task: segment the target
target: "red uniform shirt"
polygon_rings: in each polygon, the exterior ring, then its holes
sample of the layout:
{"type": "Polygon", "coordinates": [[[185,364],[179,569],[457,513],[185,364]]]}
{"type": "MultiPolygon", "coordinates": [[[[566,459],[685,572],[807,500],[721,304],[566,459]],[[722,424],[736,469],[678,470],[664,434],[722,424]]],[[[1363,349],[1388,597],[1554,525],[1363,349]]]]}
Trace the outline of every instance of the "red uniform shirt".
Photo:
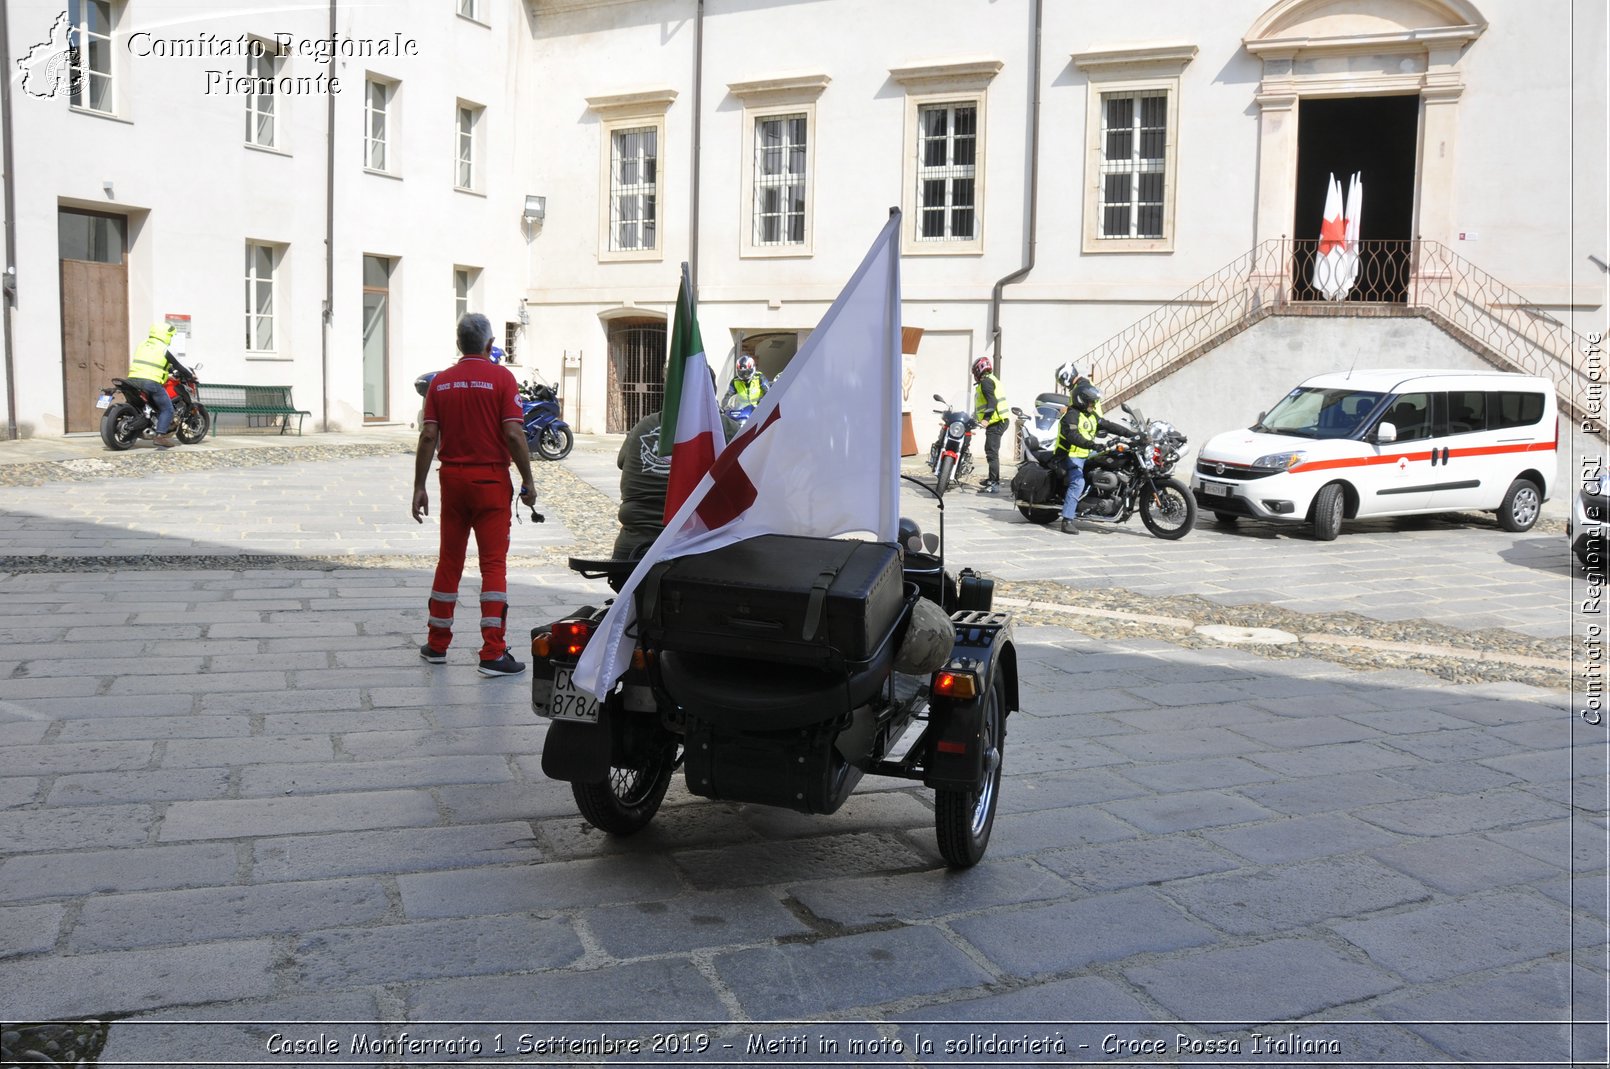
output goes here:
{"type": "Polygon", "coordinates": [[[492,363],[482,355],[464,355],[454,366],[437,374],[432,380],[426,397],[423,418],[426,423],[437,423],[440,430],[439,458],[443,465],[490,465],[505,467],[512,461],[501,429],[505,421],[523,422],[523,411],[519,403],[517,381],[508,370],[492,363]]]}

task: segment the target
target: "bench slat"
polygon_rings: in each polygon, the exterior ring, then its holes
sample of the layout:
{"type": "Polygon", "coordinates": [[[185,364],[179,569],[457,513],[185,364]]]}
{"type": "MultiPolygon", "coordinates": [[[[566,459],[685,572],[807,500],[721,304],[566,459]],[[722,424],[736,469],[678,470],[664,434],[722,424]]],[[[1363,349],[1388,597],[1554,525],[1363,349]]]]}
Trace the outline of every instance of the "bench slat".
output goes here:
{"type": "MultiPolygon", "coordinates": [[[[225,383],[204,383],[200,385],[199,401],[214,413],[283,417],[279,427],[282,435],[288,428],[290,415],[298,416],[297,434],[302,434],[302,422],[312,412],[294,407],[291,386],[271,386],[225,383]]],[[[217,435],[217,423],[213,423],[213,435],[217,435]]]]}

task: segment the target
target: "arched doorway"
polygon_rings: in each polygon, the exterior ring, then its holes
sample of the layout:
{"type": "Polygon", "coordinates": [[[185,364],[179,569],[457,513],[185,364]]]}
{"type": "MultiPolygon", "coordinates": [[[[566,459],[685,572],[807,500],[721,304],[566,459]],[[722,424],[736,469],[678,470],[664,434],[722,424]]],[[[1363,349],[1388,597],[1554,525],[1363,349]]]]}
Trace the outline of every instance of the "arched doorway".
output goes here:
{"type": "Polygon", "coordinates": [[[667,354],[667,324],[663,318],[634,317],[613,319],[607,322],[608,352],[608,372],[606,432],[623,434],[645,416],[661,408],[664,394],[664,373],[667,354]]]}

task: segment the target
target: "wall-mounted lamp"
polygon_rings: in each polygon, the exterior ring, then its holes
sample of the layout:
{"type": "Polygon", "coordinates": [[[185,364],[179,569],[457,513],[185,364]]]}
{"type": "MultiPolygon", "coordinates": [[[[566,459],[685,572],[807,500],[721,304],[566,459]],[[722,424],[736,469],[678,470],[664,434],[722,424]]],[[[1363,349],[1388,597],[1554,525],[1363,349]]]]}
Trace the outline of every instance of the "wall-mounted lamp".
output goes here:
{"type": "Polygon", "coordinates": [[[546,200],[545,196],[527,195],[524,204],[523,217],[527,223],[541,223],[545,218],[545,212],[546,200]]]}
{"type": "Polygon", "coordinates": [[[109,180],[105,180],[102,184],[103,191],[108,198],[114,198],[114,189],[113,182],[109,180]]]}

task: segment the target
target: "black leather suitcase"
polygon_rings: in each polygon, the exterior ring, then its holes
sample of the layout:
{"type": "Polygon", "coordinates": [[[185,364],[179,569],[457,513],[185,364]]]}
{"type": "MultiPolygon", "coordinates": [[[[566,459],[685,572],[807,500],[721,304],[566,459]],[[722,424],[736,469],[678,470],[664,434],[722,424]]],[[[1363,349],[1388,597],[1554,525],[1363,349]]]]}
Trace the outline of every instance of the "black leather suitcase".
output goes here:
{"type": "Polygon", "coordinates": [[[708,552],[664,561],[652,568],[636,592],[639,631],[651,646],[679,652],[729,655],[748,659],[835,669],[871,659],[897,622],[904,607],[902,568],[897,546],[885,543],[766,534],[708,552]]]}

